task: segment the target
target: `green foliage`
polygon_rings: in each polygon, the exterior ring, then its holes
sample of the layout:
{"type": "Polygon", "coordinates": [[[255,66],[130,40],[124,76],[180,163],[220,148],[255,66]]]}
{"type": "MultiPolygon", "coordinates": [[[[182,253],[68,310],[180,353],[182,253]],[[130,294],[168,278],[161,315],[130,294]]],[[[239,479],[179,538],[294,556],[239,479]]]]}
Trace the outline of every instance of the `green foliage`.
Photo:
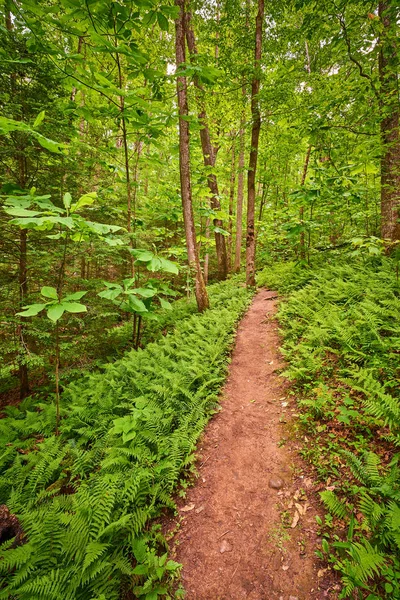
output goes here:
{"type": "Polygon", "coordinates": [[[324,555],[341,574],[343,583],[342,598],[354,597],[357,589],[368,590],[373,598],[399,598],[400,565],[398,559],[400,536],[400,485],[399,454],[395,455],[393,445],[400,446],[400,389],[397,381],[400,368],[400,287],[396,271],[396,260],[387,258],[373,259],[362,256],[356,264],[345,264],[343,260],[329,267],[310,271],[291,265],[265,268],[261,275],[266,282],[282,273],[281,289],[291,292],[286,302],[281,303],[279,318],[284,334],[284,353],[289,363],[285,374],[294,381],[301,396],[300,405],[303,410],[301,421],[308,434],[315,437],[315,449],[305,449],[303,454],[313,462],[322,480],[329,478],[332,487],[320,493],[328,512],[325,523],[329,530],[326,534],[329,538],[336,519],[348,526],[347,539],[343,541],[334,535],[329,545],[326,540],[323,545],[324,555]]]}
{"type": "Polygon", "coordinates": [[[88,292],[82,291],[73,293],[61,298],[58,297],[57,289],[49,286],[44,286],[41,290],[41,294],[45,299],[49,298],[52,300],[39,304],[34,304],[25,306],[23,311],[15,314],[19,316],[26,317],[35,316],[45,309],[47,310],[47,318],[56,323],[61,318],[64,312],[71,313],[77,313],[86,312],[87,310],[86,306],[74,300],[79,300],[88,292]]]}
{"type": "Polygon", "coordinates": [[[52,436],[55,407],[48,405],[35,406],[31,401],[8,411],[8,417],[0,422],[1,440],[5,449],[0,458],[0,498],[21,520],[27,543],[14,549],[7,542],[1,549],[2,586],[0,598],[12,595],[23,600],[56,598],[119,598],[123,589],[134,589],[141,598],[154,598],[164,593],[166,583],[176,575],[178,566],[159,553],[159,544],[152,543],[144,532],[149,521],[160,513],[162,507],[174,507],[171,496],[183,470],[189,465],[197,440],[218,400],[218,393],[225,377],[227,357],[237,321],[250,301],[251,293],[233,281],[217,285],[212,297],[213,308],[201,315],[190,316],[177,325],[175,332],[137,352],[133,351],[120,360],[106,367],[104,374],[94,374],[72,384],[64,390],[61,403],[60,436],[52,436]]]}

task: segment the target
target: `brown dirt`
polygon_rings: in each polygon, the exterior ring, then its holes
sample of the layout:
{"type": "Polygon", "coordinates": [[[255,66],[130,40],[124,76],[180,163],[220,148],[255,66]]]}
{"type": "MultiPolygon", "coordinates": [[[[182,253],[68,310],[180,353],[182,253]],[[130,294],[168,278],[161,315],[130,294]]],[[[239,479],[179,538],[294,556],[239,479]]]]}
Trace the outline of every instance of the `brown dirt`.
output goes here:
{"type": "Polygon", "coordinates": [[[276,310],[276,293],[264,290],[258,293],[239,327],[228,378],[221,400],[222,409],[209,423],[199,447],[198,479],[180,507],[180,528],[175,535],[175,558],[183,564],[182,578],[188,600],[306,600],[336,597],[329,574],[315,558],[314,551],[318,546],[316,516],[318,507],[314,482],[303,474],[293,439],[282,445],[282,437],[288,433],[286,422],[290,422],[296,406],[287,394],[289,385],[276,372],[284,366],[279,351],[279,340],[276,321],[272,318],[276,310]]]}

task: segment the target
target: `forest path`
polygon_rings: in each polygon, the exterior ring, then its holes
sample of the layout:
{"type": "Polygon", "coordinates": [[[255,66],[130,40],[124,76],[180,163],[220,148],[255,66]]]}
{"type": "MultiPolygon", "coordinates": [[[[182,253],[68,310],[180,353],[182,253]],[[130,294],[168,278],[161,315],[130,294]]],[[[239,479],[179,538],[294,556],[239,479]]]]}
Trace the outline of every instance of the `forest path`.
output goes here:
{"type": "Polygon", "coordinates": [[[222,396],[222,409],[209,423],[199,447],[198,465],[199,477],[194,488],[190,489],[180,509],[181,526],[176,536],[176,559],[183,564],[182,577],[188,600],[305,600],[332,597],[327,589],[320,590],[315,556],[316,542],[315,502],[312,479],[302,476],[293,441],[280,445],[284,432],[281,420],[289,421],[296,407],[286,395],[288,385],[276,372],[284,365],[279,352],[279,340],[276,321],[271,318],[276,311],[276,293],[264,289],[258,293],[239,327],[227,381],[222,396]]]}

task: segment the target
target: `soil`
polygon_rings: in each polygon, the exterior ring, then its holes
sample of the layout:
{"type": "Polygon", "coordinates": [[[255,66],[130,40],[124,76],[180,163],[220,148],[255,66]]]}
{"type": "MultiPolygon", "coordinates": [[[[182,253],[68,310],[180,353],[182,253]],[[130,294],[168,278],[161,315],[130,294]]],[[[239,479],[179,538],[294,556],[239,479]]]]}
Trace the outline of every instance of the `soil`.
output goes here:
{"type": "Polygon", "coordinates": [[[182,581],[189,600],[313,600],[336,597],[337,586],[329,570],[315,558],[315,550],[319,547],[318,528],[315,517],[319,511],[317,485],[303,468],[292,433],[296,410],[294,398],[288,395],[289,383],[278,375],[284,364],[279,352],[280,339],[274,315],[277,307],[276,292],[262,290],[257,295],[239,327],[227,381],[221,399],[221,410],[210,422],[201,441],[198,452],[198,480],[179,507],[179,521],[175,525],[175,559],[183,564],[182,581]]]}

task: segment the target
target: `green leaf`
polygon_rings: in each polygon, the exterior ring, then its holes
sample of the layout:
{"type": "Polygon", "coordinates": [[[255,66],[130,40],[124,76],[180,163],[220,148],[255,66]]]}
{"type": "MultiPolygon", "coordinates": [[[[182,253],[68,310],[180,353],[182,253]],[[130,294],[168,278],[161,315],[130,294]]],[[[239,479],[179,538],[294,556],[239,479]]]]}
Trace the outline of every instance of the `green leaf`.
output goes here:
{"type": "Polygon", "coordinates": [[[34,316],[36,315],[47,306],[46,302],[41,304],[34,304],[24,307],[25,310],[16,314],[19,316],[26,317],[34,316]]]}
{"type": "Polygon", "coordinates": [[[162,269],[163,271],[178,275],[179,273],[179,268],[177,264],[169,260],[162,258],[159,260],[161,261],[162,269]]]}
{"type": "Polygon", "coordinates": [[[44,297],[49,298],[56,300],[58,300],[58,296],[57,291],[54,287],[45,286],[41,288],[41,293],[44,297]]]}
{"type": "Polygon", "coordinates": [[[218,233],[224,236],[228,236],[230,235],[228,231],[227,231],[222,228],[218,227],[214,227],[213,229],[215,233],[218,233]]]}
{"type": "Polygon", "coordinates": [[[87,312],[87,307],[84,305],[80,303],[72,302],[63,302],[62,305],[66,311],[70,313],[74,313],[87,312]]]}
{"type": "Polygon", "coordinates": [[[149,567],[147,565],[141,564],[139,565],[138,565],[134,568],[133,573],[137,575],[144,575],[148,573],[148,571],[149,567]]]}
{"type": "Polygon", "coordinates": [[[11,216],[20,217],[34,217],[41,213],[38,211],[28,210],[21,207],[22,208],[12,207],[4,207],[4,211],[11,216]]]}
{"type": "Polygon", "coordinates": [[[99,297],[110,300],[115,300],[122,292],[122,288],[118,288],[108,289],[103,291],[99,293],[98,294],[99,297]]]}
{"type": "Polygon", "coordinates": [[[172,310],[172,306],[171,303],[162,298],[159,298],[161,307],[168,310],[172,310]]]}
{"type": "Polygon", "coordinates": [[[50,305],[47,311],[47,317],[54,322],[58,321],[61,317],[63,314],[65,310],[64,305],[61,303],[56,303],[58,304],[54,304],[50,305]]]}
{"type": "Polygon", "coordinates": [[[136,249],[130,249],[131,254],[135,256],[136,260],[140,262],[148,262],[152,260],[154,256],[154,255],[151,251],[136,249]]]}
{"type": "Polygon", "coordinates": [[[45,116],[45,112],[43,109],[37,116],[34,122],[33,127],[33,128],[37,128],[43,121],[45,116]]]}
{"type": "Polygon", "coordinates": [[[62,302],[68,302],[72,300],[80,300],[83,296],[87,294],[87,291],[79,291],[72,294],[68,295],[62,299],[62,302]]]}
{"type": "Polygon", "coordinates": [[[131,292],[139,295],[145,298],[150,298],[157,294],[156,290],[155,290],[151,288],[134,288],[136,289],[132,289],[131,292]]]}
{"type": "Polygon", "coordinates": [[[157,21],[159,26],[162,31],[168,31],[169,29],[169,24],[167,19],[162,13],[158,12],[157,13],[157,21]]]}
{"type": "Polygon", "coordinates": [[[134,278],[126,278],[128,279],[124,279],[122,283],[123,283],[124,289],[127,290],[134,284],[135,280],[134,278]]]}
{"type": "Polygon", "coordinates": [[[57,153],[60,154],[62,153],[62,149],[66,147],[64,144],[57,142],[45,137],[37,132],[31,131],[32,134],[37,140],[42,147],[53,153],[57,153]]]}
{"type": "Polygon", "coordinates": [[[128,298],[127,303],[130,309],[134,312],[148,312],[146,307],[142,301],[137,298],[136,298],[133,294],[128,296],[128,298]]]}
{"type": "Polygon", "coordinates": [[[77,202],[72,205],[70,211],[71,213],[75,212],[84,206],[90,205],[94,203],[94,202],[97,197],[97,193],[95,192],[91,192],[81,196],[77,202]]]}
{"type": "Polygon", "coordinates": [[[63,203],[66,210],[67,210],[70,208],[72,200],[72,197],[70,193],[68,192],[66,192],[63,197],[63,203]]]}

